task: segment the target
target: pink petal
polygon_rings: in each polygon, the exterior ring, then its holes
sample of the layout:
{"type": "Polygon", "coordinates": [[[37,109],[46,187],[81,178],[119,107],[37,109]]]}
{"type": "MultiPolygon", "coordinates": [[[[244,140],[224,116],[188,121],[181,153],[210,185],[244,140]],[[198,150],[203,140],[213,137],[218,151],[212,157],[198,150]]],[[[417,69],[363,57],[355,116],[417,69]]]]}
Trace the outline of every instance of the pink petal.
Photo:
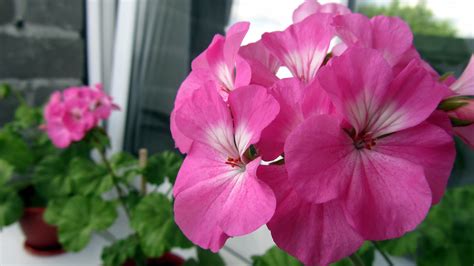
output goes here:
{"type": "MultiPolygon", "coordinates": [[[[228,31],[225,38],[215,38],[209,47],[206,51],[206,57],[209,67],[209,69],[214,76],[216,80],[220,82],[227,90],[232,90],[235,88],[234,83],[234,70],[236,66],[237,55],[240,45],[248,30],[249,26],[249,22],[240,22],[233,25],[228,31]]],[[[248,69],[246,74],[250,74],[248,69]]],[[[250,80],[250,75],[246,79],[250,80]]]]}
{"type": "Polygon", "coordinates": [[[294,76],[307,83],[312,81],[317,71],[323,62],[328,50],[330,42],[333,36],[333,29],[328,25],[333,16],[326,14],[315,14],[299,23],[294,24],[288,27],[285,31],[266,33],[261,37],[264,44],[278,59],[283,65],[287,66],[294,76]]]}
{"type": "Polygon", "coordinates": [[[469,62],[466,68],[457,81],[452,84],[450,88],[458,94],[463,95],[469,95],[474,96],[474,53],[471,57],[469,62]]]}
{"type": "Polygon", "coordinates": [[[176,110],[185,102],[189,100],[193,92],[203,85],[208,81],[212,79],[210,75],[207,70],[198,69],[191,72],[182,83],[178,90],[174,104],[174,108],[171,113],[170,120],[170,125],[172,136],[175,142],[176,147],[183,153],[187,153],[190,149],[193,141],[182,133],[176,124],[176,110]]]}
{"type": "Polygon", "coordinates": [[[285,153],[285,162],[289,177],[289,181],[300,196],[306,200],[315,203],[323,203],[334,199],[343,195],[346,190],[352,176],[356,161],[357,155],[352,140],[344,130],[342,130],[336,117],[327,115],[316,115],[307,119],[288,136],[284,149],[285,153]]]}
{"type": "Polygon", "coordinates": [[[423,123],[419,125],[387,136],[378,140],[374,150],[390,156],[400,158],[413,163],[424,167],[425,174],[432,193],[432,203],[435,204],[439,202],[443,195],[452,169],[456,153],[453,138],[444,130],[434,125],[427,123],[423,123]]]}
{"type": "Polygon", "coordinates": [[[334,105],[332,103],[327,93],[321,86],[318,80],[316,78],[313,82],[306,87],[303,99],[302,109],[303,111],[304,117],[308,117],[314,114],[333,114],[335,111],[334,105]]]}
{"type": "Polygon", "coordinates": [[[264,224],[268,222],[274,213],[276,205],[276,200],[273,192],[268,185],[257,178],[257,168],[260,163],[260,157],[247,164],[244,172],[238,173],[232,182],[227,186],[232,186],[226,198],[219,215],[219,224],[225,233],[231,236],[235,236],[244,235],[254,231],[264,224]]]}
{"type": "Polygon", "coordinates": [[[229,237],[222,230],[218,225],[218,221],[217,216],[220,212],[220,205],[215,203],[219,196],[216,192],[220,192],[226,188],[225,184],[220,180],[212,186],[210,182],[203,182],[202,185],[196,186],[181,193],[175,198],[174,209],[175,219],[176,223],[186,237],[194,243],[205,249],[209,249],[216,252],[224,246],[225,242],[229,237]]]}
{"type": "Polygon", "coordinates": [[[321,4],[315,0],[305,0],[305,2],[300,5],[293,13],[293,22],[296,23],[301,21],[313,14],[318,13],[328,13],[336,15],[337,14],[347,14],[352,12],[345,6],[340,4],[333,3],[321,4]]]}
{"type": "Polygon", "coordinates": [[[268,87],[274,84],[278,79],[275,75],[280,66],[280,64],[275,56],[273,56],[263,44],[261,40],[260,41],[253,43],[247,45],[240,48],[239,53],[248,63],[250,65],[252,73],[250,78],[252,79],[251,83],[268,87]]]}
{"type": "Polygon", "coordinates": [[[217,177],[228,171],[230,166],[224,163],[227,159],[227,156],[212,148],[206,145],[196,142],[192,146],[182,165],[179,170],[173,189],[173,194],[175,197],[185,190],[190,188],[199,183],[213,177],[217,177]]]}
{"type": "Polygon", "coordinates": [[[465,143],[471,147],[471,149],[474,149],[474,124],[470,124],[472,125],[461,127],[453,127],[453,129],[456,135],[462,139],[465,143]]]}
{"type": "Polygon", "coordinates": [[[409,27],[404,21],[399,18],[395,17],[377,16],[370,19],[363,15],[354,13],[335,17],[333,23],[339,37],[348,45],[376,49],[382,53],[391,66],[395,66],[404,53],[411,48],[413,40],[413,35],[409,27]]]}
{"type": "Polygon", "coordinates": [[[322,204],[315,204],[304,201],[289,185],[287,179],[287,175],[284,166],[264,166],[259,168],[258,175],[271,186],[277,196],[277,208],[273,217],[267,225],[271,231],[273,239],[278,246],[290,254],[296,257],[307,265],[326,265],[348,256],[356,251],[362,245],[363,240],[351,227],[347,222],[343,211],[341,203],[337,200],[322,204]]]}
{"type": "Polygon", "coordinates": [[[182,104],[176,111],[175,116],[176,124],[180,131],[188,138],[210,146],[222,153],[233,158],[239,158],[234,142],[232,118],[227,105],[218,93],[215,82],[208,82],[202,87],[194,91],[190,99],[182,104]]]}
{"type": "Polygon", "coordinates": [[[245,87],[241,87],[231,92],[229,96],[229,104],[232,111],[232,116],[234,124],[235,143],[241,156],[251,144],[254,144],[259,141],[262,130],[270,124],[276,117],[279,111],[279,106],[277,101],[269,94],[265,88],[257,85],[250,85],[245,87]]]}
{"type": "Polygon", "coordinates": [[[383,102],[385,95],[393,78],[391,68],[383,58],[378,51],[370,49],[363,49],[351,48],[340,56],[332,59],[330,64],[322,68],[318,75],[318,80],[322,87],[327,93],[338,111],[343,114],[358,133],[365,129],[368,125],[370,116],[374,116],[378,115],[378,110],[387,103],[383,102]]]}
{"type": "Polygon", "coordinates": [[[328,93],[337,110],[341,112],[355,129],[358,134],[363,131],[369,132],[376,137],[414,126],[425,120],[437,107],[444,93],[440,86],[436,84],[427,71],[415,59],[405,69],[394,78],[390,67],[378,51],[370,49],[351,48],[342,55],[332,60],[331,64],[321,69],[319,77],[320,84],[328,93]]]}
{"type": "Polygon", "coordinates": [[[403,54],[412,47],[413,39],[413,35],[408,24],[398,17],[376,16],[370,20],[372,27],[372,35],[373,39],[372,48],[376,49],[382,52],[386,60],[392,65],[396,64],[403,54]]]}
{"type": "Polygon", "coordinates": [[[407,232],[414,230],[419,223],[424,219],[432,203],[431,192],[422,167],[409,161],[388,155],[380,152],[363,149],[355,152],[357,156],[352,179],[344,199],[346,216],[350,224],[367,240],[382,240],[400,237],[407,232]]]}
{"type": "MultiPolygon", "coordinates": [[[[186,188],[180,187],[176,197],[175,206],[175,216],[176,222],[186,236],[192,241],[202,247],[216,251],[221,248],[228,236],[235,236],[247,234],[257,229],[270,220],[274,212],[276,201],[272,190],[264,183],[257,179],[256,172],[261,159],[255,160],[246,165],[245,169],[235,167],[225,164],[225,160],[220,161],[212,154],[208,155],[213,159],[206,159],[194,153],[194,146],[187,158],[189,169],[194,169],[193,177],[188,177],[188,182],[194,177],[198,177],[186,188]],[[198,171],[202,167],[204,171],[198,171]]],[[[179,179],[184,176],[180,175],[179,179]]]]}
{"type": "Polygon", "coordinates": [[[267,161],[273,160],[283,153],[284,144],[288,135],[304,120],[303,113],[301,109],[303,90],[304,86],[302,82],[295,78],[279,80],[270,90],[270,94],[277,100],[280,106],[280,111],[276,117],[269,126],[264,129],[262,133],[261,139],[257,146],[259,154],[261,154],[263,159],[267,161]]]}

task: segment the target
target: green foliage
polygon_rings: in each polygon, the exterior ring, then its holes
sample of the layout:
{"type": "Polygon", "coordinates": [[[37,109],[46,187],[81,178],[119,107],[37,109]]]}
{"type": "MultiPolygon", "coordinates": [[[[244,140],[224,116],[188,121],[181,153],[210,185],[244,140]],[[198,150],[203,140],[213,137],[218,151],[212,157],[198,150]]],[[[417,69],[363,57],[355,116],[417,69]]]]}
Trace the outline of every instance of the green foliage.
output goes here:
{"type": "Polygon", "coordinates": [[[153,193],[142,198],[132,213],[131,225],[133,229],[135,229],[139,236],[142,249],[147,256],[152,257],[158,257],[173,247],[190,248],[192,245],[181,232],[175,223],[173,218],[172,205],[169,199],[162,195],[163,194],[153,193]]]}
{"type": "Polygon", "coordinates": [[[0,130],[0,159],[8,162],[14,167],[17,172],[23,173],[30,167],[33,161],[33,157],[31,152],[27,144],[20,136],[10,131],[4,130],[0,130]]]}
{"type": "Polygon", "coordinates": [[[65,156],[50,155],[43,160],[37,165],[35,174],[33,179],[36,188],[39,194],[46,198],[62,197],[67,196],[71,194],[73,190],[73,180],[69,178],[70,160],[72,159],[65,156]]]}
{"type": "Polygon", "coordinates": [[[117,217],[117,212],[113,203],[105,201],[98,197],[93,197],[75,196],[68,199],[56,199],[49,202],[48,207],[44,215],[45,222],[58,226],[59,238],[62,245],[69,251],[78,251],[84,248],[90,240],[91,234],[95,231],[99,231],[104,230],[111,226],[117,217]]]}
{"type": "Polygon", "coordinates": [[[14,168],[11,164],[6,161],[0,159],[0,186],[4,185],[8,180],[10,180],[13,174],[14,168]]]}
{"type": "Polygon", "coordinates": [[[101,254],[102,261],[104,266],[114,266],[121,265],[128,259],[135,258],[133,259],[139,258],[144,259],[140,247],[138,239],[134,234],[124,239],[118,241],[109,246],[105,247],[102,251],[102,256],[101,254]]]}
{"type": "Polygon", "coordinates": [[[8,97],[11,91],[11,89],[9,85],[7,84],[0,84],[0,100],[4,99],[8,97]]]}
{"type": "Polygon", "coordinates": [[[14,121],[16,126],[20,129],[25,129],[34,127],[41,124],[42,120],[42,116],[41,109],[39,108],[32,107],[25,104],[22,104],[16,109],[14,117],[15,119],[14,121]]]}
{"type": "Polygon", "coordinates": [[[401,238],[382,242],[382,247],[390,254],[397,256],[411,256],[415,258],[418,265],[470,265],[474,260],[474,186],[469,186],[449,189],[440,203],[432,208],[425,221],[420,225],[416,231],[407,234],[401,238]]]}
{"type": "Polygon", "coordinates": [[[16,192],[10,189],[4,188],[0,185],[0,229],[5,226],[7,226],[17,221],[21,216],[23,212],[23,202],[19,197],[16,192]]]}
{"type": "Polygon", "coordinates": [[[164,152],[150,157],[147,166],[144,170],[143,173],[147,180],[147,181],[156,185],[159,185],[163,183],[166,176],[173,185],[174,183],[180,167],[182,163],[182,157],[174,152],[170,151],[164,151],[164,152]]]}
{"type": "MultiPolygon", "coordinates": [[[[373,244],[368,241],[367,241],[355,252],[366,266],[372,265],[375,257],[375,249],[373,245],[373,244]]],[[[331,264],[331,266],[352,266],[353,262],[348,258],[344,258],[344,259],[338,262],[331,264]]]]}
{"type": "Polygon", "coordinates": [[[401,4],[399,0],[393,0],[388,6],[379,6],[371,4],[363,5],[358,8],[358,12],[362,13],[370,17],[379,15],[394,16],[400,17],[409,24],[414,34],[453,37],[456,35],[456,30],[451,22],[447,20],[443,20],[436,18],[431,10],[427,6],[425,1],[419,1],[417,5],[413,7],[404,5],[401,4]]]}
{"type": "Polygon", "coordinates": [[[91,160],[79,157],[72,160],[69,165],[69,174],[66,178],[73,181],[73,189],[75,193],[83,195],[94,195],[99,196],[103,193],[109,190],[113,187],[113,179],[105,167],[106,166],[98,165],[91,160]]]}
{"type": "Polygon", "coordinates": [[[208,250],[200,249],[202,248],[197,247],[197,255],[198,259],[190,259],[185,262],[184,266],[206,266],[210,265],[215,266],[224,266],[225,264],[223,260],[219,254],[218,253],[214,253],[208,250]]]}
{"type": "Polygon", "coordinates": [[[303,264],[296,259],[280,249],[278,247],[274,246],[265,253],[264,255],[260,256],[253,256],[252,258],[253,262],[253,266],[302,266],[303,264]]]}
{"type": "Polygon", "coordinates": [[[110,159],[111,166],[114,171],[118,176],[118,177],[124,181],[130,181],[134,178],[140,174],[140,169],[138,165],[138,160],[134,156],[129,153],[124,152],[120,152],[113,155],[110,159]]]}

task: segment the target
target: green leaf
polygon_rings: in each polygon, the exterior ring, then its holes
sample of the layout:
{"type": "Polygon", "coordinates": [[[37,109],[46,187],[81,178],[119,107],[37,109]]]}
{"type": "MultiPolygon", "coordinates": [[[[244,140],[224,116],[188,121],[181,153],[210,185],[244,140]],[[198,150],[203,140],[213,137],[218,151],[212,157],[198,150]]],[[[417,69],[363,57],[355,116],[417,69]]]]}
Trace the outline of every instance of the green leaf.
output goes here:
{"type": "Polygon", "coordinates": [[[293,257],[287,254],[287,253],[275,246],[274,246],[265,253],[264,255],[260,256],[254,256],[252,257],[253,263],[254,266],[302,266],[303,264],[293,257]]]}
{"type": "Polygon", "coordinates": [[[134,178],[140,174],[140,169],[138,164],[138,160],[132,155],[128,153],[124,152],[120,152],[115,154],[110,158],[111,166],[119,178],[123,179],[125,181],[130,181],[134,178]]]}
{"type": "Polygon", "coordinates": [[[15,114],[15,121],[19,127],[24,129],[38,126],[41,122],[42,121],[42,117],[41,110],[38,108],[32,107],[25,104],[22,104],[16,109],[15,114]]]}
{"type": "Polygon", "coordinates": [[[47,198],[62,197],[67,196],[71,194],[73,190],[73,180],[68,176],[69,172],[69,159],[65,156],[52,155],[45,158],[37,165],[36,169],[35,174],[33,178],[34,183],[39,194],[47,198]]]}
{"type": "MultiPolygon", "coordinates": [[[[375,257],[375,249],[373,245],[370,241],[366,241],[356,252],[356,253],[362,261],[363,262],[365,266],[369,266],[372,265],[375,257]]],[[[354,265],[350,258],[345,258],[335,263],[331,264],[331,266],[350,266],[354,265]]]]}
{"type": "Polygon", "coordinates": [[[139,257],[139,258],[143,257],[137,237],[134,234],[124,239],[118,241],[109,246],[105,247],[102,251],[102,256],[101,254],[102,261],[104,266],[114,266],[121,265],[128,259],[135,258],[139,257]]]}
{"type": "Polygon", "coordinates": [[[48,203],[48,207],[45,214],[45,219],[47,222],[58,226],[59,238],[62,245],[69,251],[80,251],[90,242],[91,234],[95,231],[105,230],[113,224],[117,217],[117,212],[113,203],[105,201],[98,197],[93,197],[75,196],[66,200],[53,200],[48,203]]]}
{"type": "Polygon", "coordinates": [[[214,253],[208,250],[207,250],[197,247],[197,252],[199,263],[199,265],[206,265],[221,266],[225,266],[225,264],[223,260],[219,254],[218,253],[214,253]]]}
{"type": "Polygon", "coordinates": [[[174,152],[168,151],[164,151],[164,152],[154,155],[149,158],[148,163],[143,173],[147,180],[151,183],[158,185],[162,184],[166,176],[173,185],[175,180],[182,163],[182,157],[174,152]]]}
{"type": "Polygon", "coordinates": [[[14,171],[14,167],[9,163],[6,161],[0,159],[0,186],[6,183],[12,176],[14,171]]]}
{"type": "Polygon", "coordinates": [[[104,192],[110,190],[113,186],[113,179],[104,166],[98,165],[92,161],[87,159],[81,158],[74,158],[70,163],[69,177],[74,181],[74,192],[84,195],[93,195],[100,196],[104,192]]]}
{"type": "Polygon", "coordinates": [[[4,99],[9,96],[9,95],[11,91],[11,89],[9,85],[7,84],[0,84],[0,100],[4,99]]]}
{"type": "Polygon", "coordinates": [[[21,199],[15,191],[8,189],[0,187],[0,228],[7,226],[15,222],[22,216],[23,212],[23,203],[21,199]]]}
{"type": "Polygon", "coordinates": [[[136,207],[132,214],[131,225],[137,232],[140,238],[140,244],[145,254],[149,257],[160,257],[164,252],[169,250],[174,247],[188,248],[192,246],[192,245],[181,232],[175,223],[173,217],[172,206],[170,200],[163,195],[156,193],[152,193],[144,197],[136,207]]]}
{"type": "Polygon", "coordinates": [[[188,260],[184,263],[184,266],[206,266],[210,265],[215,266],[224,266],[225,264],[223,260],[219,254],[218,253],[214,253],[208,250],[200,249],[202,248],[197,247],[197,256],[198,256],[197,260],[193,258],[188,260]]]}
{"type": "Polygon", "coordinates": [[[25,172],[30,165],[32,164],[33,160],[33,156],[27,144],[23,141],[21,137],[9,131],[0,131],[0,158],[6,161],[16,168],[14,169],[19,172],[25,172]]]}
{"type": "Polygon", "coordinates": [[[417,242],[420,235],[419,231],[410,232],[399,238],[380,242],[380,247],[385,251],[391,255],[396,256],[415,256],[417,248],[417,242]]]}

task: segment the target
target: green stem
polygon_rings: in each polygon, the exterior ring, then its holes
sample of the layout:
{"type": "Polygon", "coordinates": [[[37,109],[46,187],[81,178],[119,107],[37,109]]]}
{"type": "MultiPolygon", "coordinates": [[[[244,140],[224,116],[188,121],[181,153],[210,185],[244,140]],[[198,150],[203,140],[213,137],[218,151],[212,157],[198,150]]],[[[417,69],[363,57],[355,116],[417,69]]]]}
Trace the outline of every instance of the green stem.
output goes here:
{"type": "Polygon", "coordinates": [[[165,197],[169,197],[171,192],[172,192],[173,186],[169,186],[171,187],[166,191],[165,195],[167,196],[165,197]]]}
{"type": "Polygon", "coordinates": [[[357,253],[353,253],[353,254],[349,256],[349,258],[353,264],[355,266],[365,266],[364,262],[362,260],[358,254],[357,253]]]}
{"type": "Polygon", "coordinates": [[[12,88],[11,90],[20,104],[24,105],[28,105],[27,104],[24,98],[18,90],[12,88]]]}
{"type": "Polygon", "coordinates": [[[390,258],[389,257],[380,247],[375,241],[372,241],[372,243],[375,248],[383,257],[389,266],[393,266],[394,265],[390,258]]]}
{"type": "Polygon", "coordinates": [[[131,217],[130,212],[124,198],[125,194],[121,187],[119,185],[119,181],[117,176],[105,154],[105,149],[98,149],[99,154],[110,175],[111,175],[114,186],[118,194],[121,204],[125,211],[127,216],[130,221],[131,217]]]}

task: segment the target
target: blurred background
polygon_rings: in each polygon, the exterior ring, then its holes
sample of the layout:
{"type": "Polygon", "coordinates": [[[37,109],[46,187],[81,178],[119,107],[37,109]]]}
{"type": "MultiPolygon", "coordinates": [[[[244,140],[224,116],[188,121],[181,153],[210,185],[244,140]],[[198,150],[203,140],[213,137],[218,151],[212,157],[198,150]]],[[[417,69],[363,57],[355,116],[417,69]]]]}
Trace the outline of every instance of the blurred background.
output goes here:
{"type": "MultiPolygon", "coordinates": [[[[291,22],[292,11],[303,1],[297,0],[91,0],[0,0],[0,83],[7,83],[25,93],[28,102],[42,105],[52,91],[74,85],[103,83],[105,88],[122,108],[122,112],[113,113],[108,125],[115,150],[125,150],[136,154],[139,148],[147,148],[151,153],[175,148],[169,130],[169,119],[177,89],[190,70],[191,60],[206,48],[216,33],[223,34],[228,26],[237,21],[251,21],[251,28],[243,43],[257,41],[265,31],[284,30],[291,22]]],[[[452,72],[459,76],[474,50],[474,1],[464,0],[357,0],[325,1],[321,3],[336,2],[346,5],[353,10],[372,16],[380,14],[402,17],[411,27],[415,35],[415,45],[423,57],[441,74],[452,72]]],[[[244,238],[229,241],[229,245],[245,257],[262,252],[272,245],[267,231],[261,230],[255,234],[244,238]]],[[[460,149],[450,186],[456,186],[474,182],[474,153],[460,149]]],[[[11,119],[17,102],[13,97],[0,103],[0,126],[11,119]]],[[[474,235],[472,227],[470,233],[474,235]]]]}

